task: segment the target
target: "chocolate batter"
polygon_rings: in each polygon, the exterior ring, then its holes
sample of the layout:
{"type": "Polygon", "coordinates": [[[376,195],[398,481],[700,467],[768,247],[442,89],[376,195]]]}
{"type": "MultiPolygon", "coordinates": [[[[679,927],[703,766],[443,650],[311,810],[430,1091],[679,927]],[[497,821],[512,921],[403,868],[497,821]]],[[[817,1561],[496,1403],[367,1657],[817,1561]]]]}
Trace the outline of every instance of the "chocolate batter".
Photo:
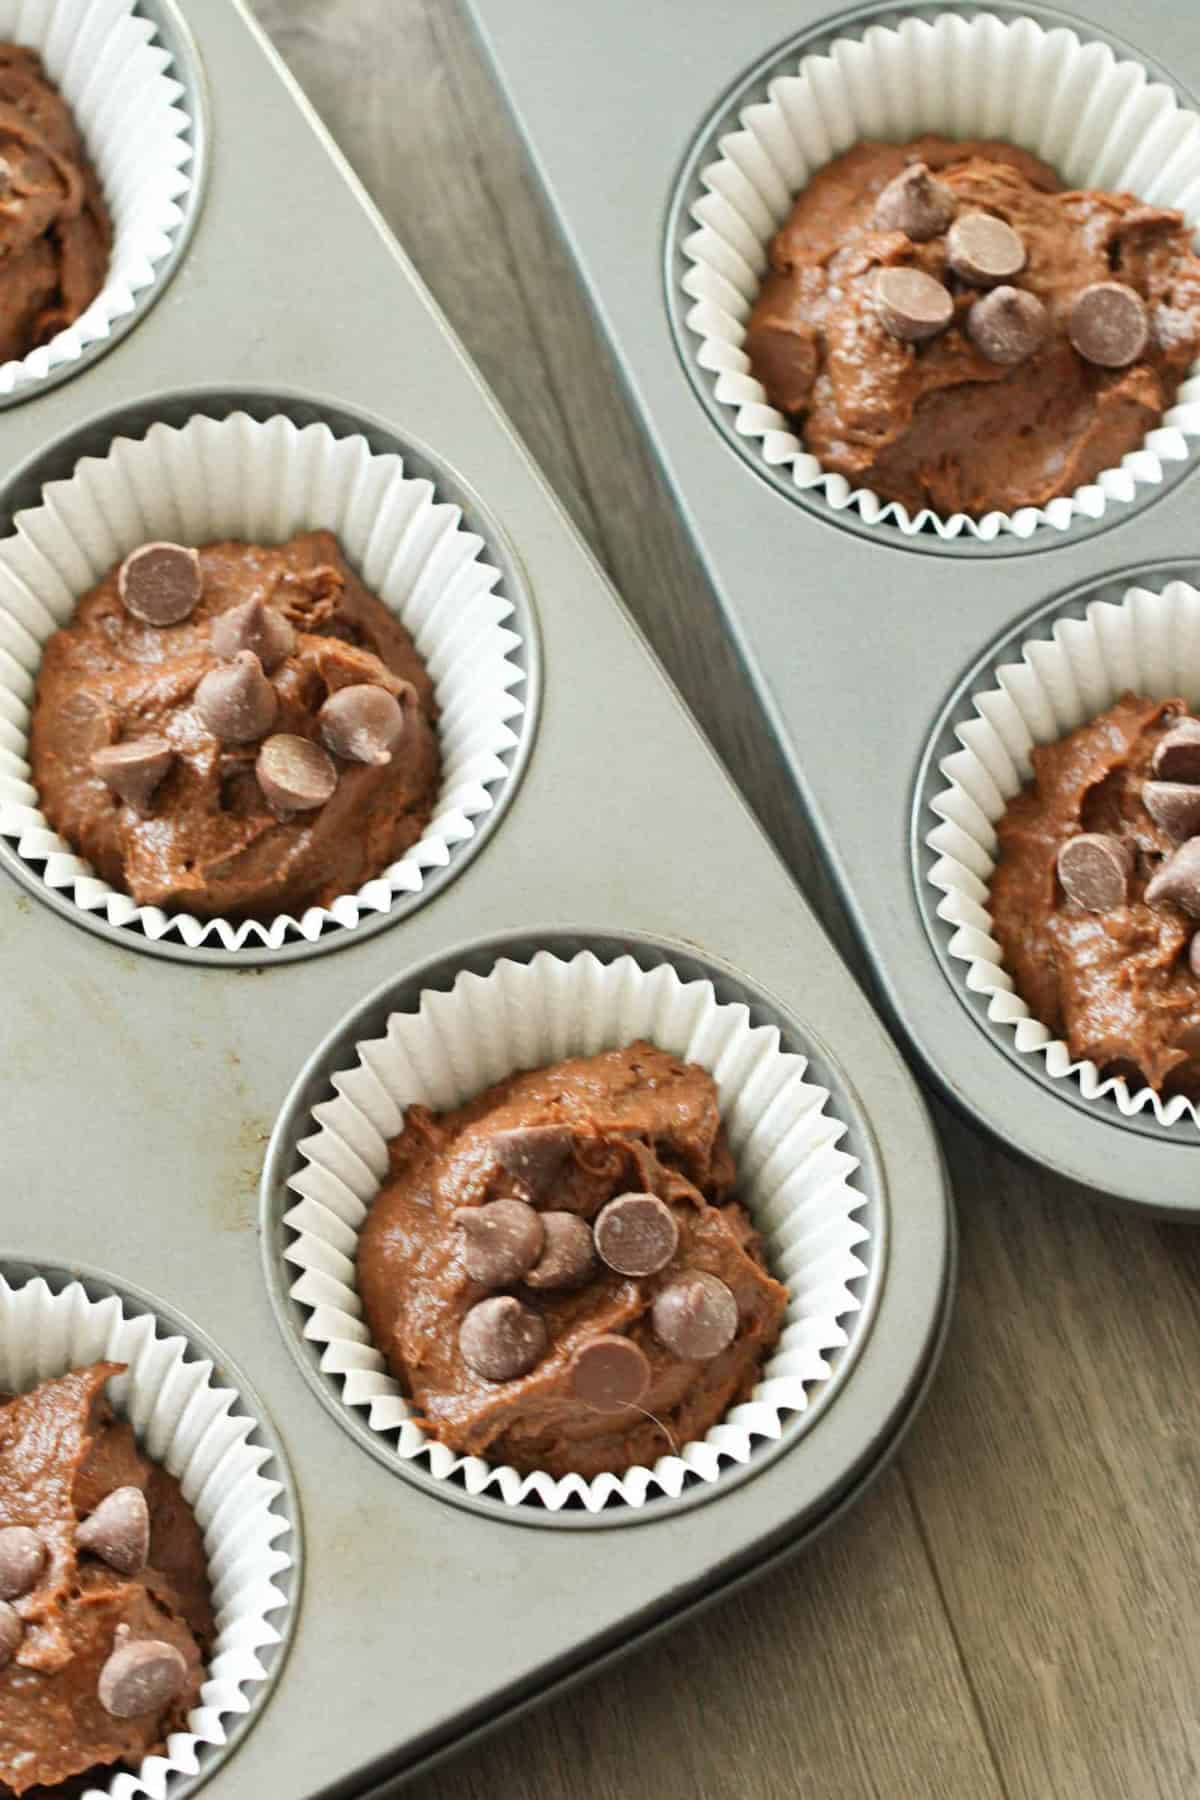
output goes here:
{"type": "Polygon", "coordinates": [[[1146,887],[1179,845],[1149,814],[1142,796],[1158,745],[1188,709],[1181,699],[1158,701],[1126,694],[1104,714],[1057,743],[1033,750],[1034,782],[1010,803],[997,828],[1001,854],[990,888],[994,931],[1020,995],[1037,1019],[1066,1039],[1073,1057],[1091,1059],[1107,1073],[1124,1075],[1135,1085],[1200,1098],[1200,980],[1188,964],[1189,944],[1198,922],[1169,899],[1147,903],[1146,887]],[[1081,832],[1102,834],[1130,845],[1132,860],[1125,903],[1102,911],[1086,910],[1065,894],[1055,868],[1061,846],[1081,832]]]}
{"type": "Polygon", "coordinates": [[[11,1602],[24,1630],[12,1660],[0,1669],[0,1795],[23,1795],[89,1772],[102,1786],[111,1764],[136,1765],[184,1724],[200,1693],[204,1658],[214,1632],[202,1536],[175,1480],[140,1454],[129,1426],[113,1419],[102,1395],[105,1384],[123,1365],[102,1363],[53,1380],[0,1406],[0,1527],[32,1527],[48,1555],[40,1578],[30,1592],[11,1602]],[[185,1686],[165,1709],[124,1718],[112,1716],[99,1701],[100,1676],[125,1625],[131,1640],[153,1640],[173,1646],[187,1662],[185,1686]],[[98,1556],[75,1548],[76,1528],[114,1489],[141,1489],[150,1513],[148,1562],[134,1575],[119,1575],[98,1556]]]}
{"type": "Polygon", "coordinates": [[[54,634],[43,653],[31,729],[31,765],[42,808],[50,822],[109,883],[128,892],[138,903],[197,914],[264,918],[328,904],[379,874],[419,838],[431,816],[441,777],[432,684],[406,630],[349,568],[332,533],[316,530],[273,549],[234,541],[211,544],[198,552],[202,595],[187,618],[160,626],[133,616],[120,598],[116,568],[84,597],[71,624],[54,634]],[[269,732],[320,741],[319,710],[336,691],[367,686],[406,696],[404,737],[389,762],[369,763],[318,752],[328,766],[330,796],[293,813],[273,805],[255,773],[264,733],[241,742],[221,741],[196,708],[197,689],[207,675],[234,666],[220,657],[209,638],[213,620],[256,597],[292,625],[294,648],[268,673],[278,704],[269,732]],[[168,771],[143,807],[123,799],[93,769],[97,749],[144,739],[163,740],[173,754],[168,771]]]}
{"type": "Polygon", "coordinates": [[[48,79],[36,51],[0,43],[0,361],[21,358],[76,320],[103,286],[110,254],[111,224],[100,186],[68,107],[48,79]]]}
{"type": "Polygon", "coordinates": [[[903,146],[863,141],[813,176],[770,246],[771,267],[748,327],[746,346],[753,370],[776,407],[792,417],[807,449],[826,467],[911,509],[973,515],[1042,505],[1117,465],[1159,423],[1200,346],[1200,269],[1182,213],[1144,205],[1128,194],[1064,190],[1053,171],[1028,153],[1001,143],[925,137],[903,146]],[[987,359],[967,335],[966,320],[982,291],[949,269],[945,230],[921,242],[872,220],[881,191],[907,165],[923,161],[961,214],[984,212],[1013,226],[1025,246],[1026,262],[1011,279],[1025,306],[1044,305],[1047,330],[1038,348],[1012,365],[987,359]],[[1113,281],[1136,291],[1145,305],[1150,333],[1144,349],[1127,367],[1106,368],[1084,359],[1068,335],[1072,308],[1084,288],[1113,281]],[[909,267],[943,282],[953,301],[953,323],[926,341],[907,343],[885,328],[874,294],[879,269],[909,267]]]}
{"type": "MultiPolygon", "coordinates": [[[[736,1174],[719,1117],[715,1085],[707,1072],[642,1041],[627,1048],[513,1076],[450,1114],[410,1107],[403,1132],[390,1146],[391,1177],[370,1210],[359,1244],[358,1280],[371,1333],[431,1434],[453,1448],[523,1469],[590,1475],[646,1464],[704,1434],[749,1393],[779,1332],[788,1294],[764,1269],[759,1238],[744,1208],[731,1197],[736,1174]],[[615,1195],[657,1196],[679,1233],[668,1262],[649,1276],[624,1276],[597,1259],[583,1284],[557,1291],[513,1281],[489,1286],[469,1278],[464,1265],[465,1234],[453,1213],[506,1198],[592,1222],[615,1195]],[[499,1286],[531,1312],[545,1350],[529,1372],[509,1380],[484,1379],[464,1359],[459,1340],[464,1317],[499,1286]],[[704,1272],[720,1295],[729,1289],[732,1340],[715,1354],[686,1357],[666,1350],[651,1315],[656,1296],[678,1286],[685,1270],[704,1272]],[[588,1367],[588,1383],[625,1378],[624,1360],[645,1366],[648,1382],[637,1403],[600,1409],[580,1399],[571,1373],[583,1347],[606,1340],[588,1367]],[[543,1158],[498,1160],[507,1132],[557,1125],[564,1143],[557,1168],[543,1158]]],[[[599,1231],[595,1238],[617,1260],[635,1261],[645,1248],[645,1234],[613,1250],[599,1231]]]]}

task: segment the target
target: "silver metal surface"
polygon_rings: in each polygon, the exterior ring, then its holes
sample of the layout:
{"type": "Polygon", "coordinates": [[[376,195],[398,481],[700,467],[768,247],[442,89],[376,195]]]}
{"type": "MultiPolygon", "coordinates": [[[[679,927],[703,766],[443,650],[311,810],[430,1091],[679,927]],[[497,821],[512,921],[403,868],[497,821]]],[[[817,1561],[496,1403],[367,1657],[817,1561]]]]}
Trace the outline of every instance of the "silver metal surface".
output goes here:
{"type": "MultiPolygon", "coordinates": [[[[799,505],[706,418],[677,347],[664,283],[677,281],[671,205],[686,196],[696,142],[745,82],[751,95],[783,51],[862,25],[864,9],[840,12],[818,0],[756,0],[752,7],[694,0],[684,22],[673,0],[614,0],[605,8],[559,9],[548,32],[541,0],[468,0],[596,309],[711,581],[719,607],[783,752],[870,961],[889,1017],[951,1102],[1018,1152],[1135,1208],[1179,1217],[1200,1215],[1200,1132],[1139,1129],[1112,1107],[1073,1101],[982,1029],[941,967],[925,923],[923,886],[914,879],[910,838],[923,758],[942,707],[987,647],[1058,595],[1197,554],[1195,458],[1150,498],[1111,507],[1101,529],[1040,530],[1023,545],[948,544],[850,520],[816,498],[799,505]]],[[[1182,0],[1148,0],[1133,19],[1119,0],[1087,0],[1083,18],[1036,7],[1033,12],[1110,42],[1175,83],[1185,105],[1200,88],[1200,10],[1182,0]]]]}

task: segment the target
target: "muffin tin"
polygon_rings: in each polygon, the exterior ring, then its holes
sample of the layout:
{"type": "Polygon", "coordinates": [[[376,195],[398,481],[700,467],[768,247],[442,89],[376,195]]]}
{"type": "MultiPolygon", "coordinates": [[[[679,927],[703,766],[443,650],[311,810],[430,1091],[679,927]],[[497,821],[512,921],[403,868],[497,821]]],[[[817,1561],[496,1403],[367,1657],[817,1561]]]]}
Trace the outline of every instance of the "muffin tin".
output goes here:
{"type": "Polygon", "coordinates": [[[168,293],[104,359],[3,413],[0,530],[82,453],[103,450],[114,431],[245,408],[402,443],[469,512],[527,622],[524,698],[535,724],[515,752],[506,810],[495,809],[474,853],[426,888],[419,906],[319,941],[241,957],[161,943],[86,921],[8,854],[0,887],[1,1050],[7,1095],[5,1264],[106,1271],[119,1289],[195,1321],[254,1383],[266,1435],[290,1462],[306,1568],[269,1702],[256,1695],[235,1752],[170,1785],[175,1800],[208,1776],[214,1797],[371,1793],[773,1563],[835,1517],[892,1454],[936,1364],[952,1291],[955,1232],[940,1154],[918,1094],[900,1058],[398,249],[238,0],[194,0],[183,8],[209,98],[212,147],[203,212],[168,293]],[[599,945],[701,974],[804,1052],[844,1123],[879,1234],[846,1348],[801,1424],[713,1486],[617,1513],[563,1513],[552,1530],[536,1508],[468,1505],[379,1461],[313,1396],[324,1380],[281,1291],[278,1223],[301,1115],[323,1097],[346,1033],[496,955],[570,943],[599,945]]]}
{"type": "Polygon", "coordinates": [[[1200,1135],[1189,1120],[1165,1129],[1042,1077],[1012,1051],[945,953],[949,930],[932,912],[939,895],[927,884],[930,774],[952,743],[944,727],[974,668],[1004,643],[1036,634],[1047,607],[1088,590],[1116,591],[1197,557],[1195,457],[1171,466],[1167,480],[1089,522],[986,542],[868,524],[771,474],[757,449],[749,456],[694,360],[696,339],[685,330],[680,235],[717,137],[776,75],[838,38],[947,11],[1033,18],[1109,45],[1117,57],[1141,62],[1191,110],[1200,87],[1200,16],[1176,0],[1157,0],[1138,14],[1136,44],[1123,38],[1130,21],[1117,0],[1089,0],[1083,17],[1035,6],[871,6],[841,13],[815,0],[763,0],[735,9],[711,0],[689,10],[685,41],[671,0],[562,15],[546,35],[537,0],[470,0],[473,12],[708,573],[726,623],[778,739],[868,957],[886,1013],[951,1102],[1020,1153],[1135,1208],[1183,1218],[1200,1214],[1200,1135]]]}

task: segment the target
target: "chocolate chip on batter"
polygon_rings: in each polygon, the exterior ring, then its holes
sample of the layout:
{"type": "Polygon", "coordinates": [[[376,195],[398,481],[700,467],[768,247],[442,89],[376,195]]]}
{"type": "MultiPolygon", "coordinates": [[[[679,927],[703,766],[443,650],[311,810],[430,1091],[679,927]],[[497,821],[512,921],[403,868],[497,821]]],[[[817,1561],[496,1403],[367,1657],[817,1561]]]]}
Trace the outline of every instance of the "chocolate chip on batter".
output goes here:
{"type": "Polygon", "coordinates": [[[1026,248],[1019,234],[1003,220],[982,211],[958,215],[947,235],[947,261],[956,274],[972,285],[989,287],[1008,281],[1025,267],[1026,248]]]}
{"type": "Polygon", "coordinates": [[[528,1286],[538,1290],[570,1289],[580,1286],[592,1276],[597,1267],[593,1232],[587,1221],[575,1214],[563,1211],[548,1211],[540,1215],[544,1233],[543,1248],[537,1261],[523,1277],[528,1286]]]}
{"type": "Polygon", "coordinates": [[[196,710],[207,729],[222,742],[238,744],[250,742],[269,731],[277,716],[278,696],[265,675],[258,656],[247,650],[238,653],[231,663],[211,670],[201,679],[195,694],[196,710]]]}
{"type": "Polygon", "coordinates": [[[276,608],[267,605],[260,598],[252,598],[218,615],[213,621],[210,630],[210,644],[215,655],[230,661],[243,651],[251,651],[257,656],[264,670],[269,674],[282,664],[295,648],[296,634],[289,620],[276,608]]]}
{"type": "Polygon", "coordinates": [[[708,1360],[726,1349],[737,1335],[738,1307],[732,1290],[716,1276],[702,1270],[688,1269],[656,1295],[652,1309],[652,1324],[655,1336],[664,1347],[682,1359],[708,1360]]]}
{"type": "Polygon", "coordinates": [[[594,1239],[597,1251],[608,1267],[625,1276],[642,1277],[655,1273],[669,1263],[678,1245],[678,1227],[669,1207],[657,1196],[641,1193],[627,1193],[613,1198],[601,1209],[594,1223],[594,1239]]]}
{"type": "Polygon", "coordinates": [[[180,1695],[187,1681],[187,1663],[181,1652],[174,1646],[164,1641],[149,1639],[130,1640],[120,1634],[128,1632],[128,1627],[118,1627],[118,1644],[101,1669],[98,1680],[98,1696],[102,1707],[114,1718],[127,1719],[162,1710],[180,1695]]]}
{"type": "Polygon", "coordinates": [[[379,685],[363,683],[344,687],[331,694],[320,709],[319,722],[323,739],[330,751],[345,759],[376,766],[387,765],[404,733],[407,716],[401,702],[379,685]]]}
{"type": "Polygon", "coordinates": [[[1145,900],[1152,905],[1161,901],[1172,902],[1194,918],[1200,918],[1200,838],[1192,838],[1175,851],[1160,868],[1146,887],[1145,900]]]}
{"type": "Polygon", "coordinates": [[[452,1216],[464,1235],[463,1262],[472,1281],[498,1286],[517,1281],[537,1262],[543,1246],[544,1232],[542,1219],[532,1207],[519,1200],[502,1198],[479,1206],[456,1209],[452,1216]]]}
{"type": "Polygon", "coordinates": [[[1087,911],[1106,912],[1126,904],[1129,878],[1133,867],[1133,848],[1124,840],[1103,833],[1085,833],[1070,839],[1060,847],[1057,859],[1058,877],[1067,896],[1087,911]]]}
{"type": "Polygon", "coordinates": [[[4,1668],[12,1659],[21,1643],[24,1631],[22,1620],[14,1608],[8,1602],[0,1601],[0,1669],[4,1668]]]}
{"type": "Polygon", "coordinates": [[[0,1600],[10,1601],[25,1596],[38,1584],[47,1558],[46,1547],[36,1532],[29,1527],[12,1526],[0,1530],[0,1600]]]}
{"type": "Polygon", "coordinates": [[[99,748],[91,757],[91,769],[119,798],[140,812],[147,810],[155,792],[175,761],[175,752],[165,740],[159,737],[148,737],[99,748]]]}
{"type": "Polygon", "coordinates": [[[118,573],[118,594],[127,611],[142,622],[161,627],[177,624],[187,618],[199,602],[203,585],[198,553],[195,549],[168,542],[155,541],[141,546],[130,553],[121,564],[118,573]]]}
{"type": "Polygon", "coordinates": [[[1200,785],[1169,781],[1145,781],[1141,789],[1143,802],[1150,816],[1178,843],[1200,834],[1200,785]]]}
{"type": "Polygon", "coordinates": [[[282,733],[267,738],[258,752],[255,771],[259,785],[269,804],[281,814],[312,810],[321,807],[331,798],[337,787],[337,772],[332,760],[320,745],[297,735],[282,733]]]}
{"type": "Polygon", "coordinates": [[[1164,782],[1200,783],[1200,720],[1188,717],[1178,720],[1159,740],[1154,753],[1152,765],[1154,775],[1164,782]]]}
{"type": "Polygon", "coordinates": [[[1085,360],[1101,367],[1122,368],[1135,362],[1145,347],[1149,332],[1147,308],[1135,290],[1120,282],[1103,281],[1088,285],[1077,296],[1071,311],[1068,330],[1071,342],[1085,360]]]}
{"type": "Polygon", "coordinates": [[[557,1123],[516,1127],[495,1133],[488,1143],[496,1162],[536,1200],[547,1193],[562,1170],[573,1147],[574,1135],[569,1127],[557,1123]]]}
{"type": "Polygon", "coordinates": [[[582,1403],[601,1411],[614,1411],[638,1404],[650,1386],[650,1365],[643,1351],[628,1337],[606,1333],[576,1350],[569,1366],[569,1376],[574,1394],[582,1403]]]}
{"type": "Polygon", "coordinates": [[[1036,296],[1026,290],[1003,285],[981,296],[971,307],[966,320],[966,334],[983,356],[997,365],[1010,366],[1024,361],[1040,347],[1046,335],[1049,321],[1046,309],[1036,296]]]}
{"type": "Polygon", "coordinates": [[[499,1382],[514,1379],[531,1371],[545,1354],[548,1346],[547,1328],[541,1316],[513,1296],[495,1296],[479,1302],[465,1314],[459,1330],[459,1348],[464,1361],[478,1374],[488,1380],[499,1382]]]}
{"type": "Polygon", "coordinates": [[[919,342],[937,335],[949,325],[953,317],[953,301],[948,290],[932,277],[917,269],[897,266],[880,268],[874,282],[873,297],[881,322],[890,334],[905,342],[919,342]]]}
{"type": "Polygon", "coordinates": [[[906,167],[881,190],[873,213],[873,223],[878,229],[900,231],[916,242],[927,241],[945,231],[954,219],[957,209],[957,201],[952,189],[934,178],[925,162],[916,162],[906,167]]]}
{"type": "Polygon", "coordinates": [[[133,1484],[114,1490],[104,1497],[90,1515],[76,1527],[75,1540],[77,1549],[94,1554],[120,1574],[133,1575],[145,1566],[149,1552],[150,1526],[148,1506],[142,1490],[133,1484]]]}

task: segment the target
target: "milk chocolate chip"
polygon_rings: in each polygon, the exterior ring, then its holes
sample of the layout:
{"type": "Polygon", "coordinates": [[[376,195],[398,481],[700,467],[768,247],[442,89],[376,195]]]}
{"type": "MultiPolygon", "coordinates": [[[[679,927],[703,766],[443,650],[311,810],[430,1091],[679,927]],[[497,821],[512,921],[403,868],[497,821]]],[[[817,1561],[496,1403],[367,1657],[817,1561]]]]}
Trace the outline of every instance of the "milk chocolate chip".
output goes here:
{"type": "Polygon", "coordinates": [[[1172,902],[1194,918],[1200,918],[1200,838],[1192,838],[1177,849],[1158,871],[1146,887],[1145,900],[1152,905],[1161,901],[1172,902]]]}
{"type": "Polygon", "coordinates": [[[198,603],[203,589],[198,551],[172,543],[155,541],[137,548],[126,557],[118,571],[118,594],[127,611],[143,622],[159,627],[172,625],[187,619],[198,603]]]}
{"type": "Polygon", "coordinates": [[[1016,231],[1001,219],[983,212],[959,214],[947,234],[947,259],[950,266],[963,280],[973,285],[990,287],[1009,280],[1025,267],[1026,253],[1024,243],[1016,231]]]}
{"type": "Polygon", "coordinates": [[[208,730],[222,742],[234,744],[248,743],[268,732],[276,720],[279,698],[265,675],[259,657],[247,649],[238,653],[231,663],[211,670],[200,681],[195,694],[196,709],[208,730]]]}
{"type": "Polygon", "coordinates": [[[1067,896],[1087,911],[1097,912],[1114,910],[1126,904],[1129,878],[1133,867],[1133,848],[1122,839],[1099,833],[1085,833],[1070,839],[1060,847],[1057,860],[1058,877],[1067,896]]]}
{"type": "Polygon", "coordinates": [[[113,1490],[75,1530],[76,1549],[94,1554],[120,1574],[133,1575],[145,1566],[149,1552],[150,1522],[146,1499],[140,1488],[130,1485],[113,1490]]]}
{"type": "Polygon", "coordinates": [[[496,1296],[481,1301],[466,1313],[459,1330],[459,1348],[465,1362],[478,1374],[488,1380],[502,1382],[521,1376],[532,1370],[546,1353],[549,1341],[546,1326],[541,1316],[513,1296],[496,1296]]]}
{"type": "Polygon", "coordinates": [[[9,1601],[23,1597],[33,1590],[41,1576],[47,1557],[45,1545],[33,1529],[22,1526],[12,1526],[0,1530],[0,1600],[9,1601]]]}
{"type": "Polygon", "coordinates": [[[881,190],[873,213],[873,223],[879,229],[900,231],[916,242],[926,241],[944,232],[954,219],[958,203],[951,189],[933,178],[926,163],[918,162],[907,166],[881,190]]]}
{"type": "Polygon", "coordinates": [[[99,748],[91,757],[91,769],[122,800],[140,812],[147,810],[155,792],[175,761],[175,752],[162,737],[148,737],[99,748]]]}
{"type": "Polygon", "coordinates": [[[937,335],[951,323],[954,310],[951,294],[942,284],[920,270],[899,266],[881,268],[875,279],[873,293],[876,309],[885,328],[890,334],[905,342],[919,342],[937,335]]]}
{"type": "Polygon", "coordinates": [[[388,764],[405,730],[405,713],[400,701],[383,688],[373,684],[355,684],[339,689],[328,697],[318,714],[323,741],[333,753],[345,759],[378,766],[388,764]]]}
{"type": "Polygon", "coordinates": [[[597,1251],[608,1267],[625,1276],[642,1277],[655,1273],[670,1262],[678,1243],[678,1228],[669,1207],[655,1195],[629,1193],[614,1197],[601,1209],[594,1223],[594,1240],[597,1251]]]}
{"type": "Polygon", "coordinates": [[[291,624],[278,609],[266,605],[261,599],[252,598],[215,617],[210,630],[210,642],[213,652],[222,659],[232,660],[243,651],[254,652],[266,673],[274,672],[295,649],[296,635],[291,624]]]}
{"type": "Polygon", "coordinates": [[[537,1261],[523,1277],[528,1286],[538,1290],[570,1289],[580,1286],[592,1276],[597,1267],[593,1234],[590,1225],[576,1214],[563,1211],[548,1211],[540,1215],[544,1233],[543,1248],[537,1261]]]}
{"type": "Polygon", "coordinates": [[[574,1395],[583,1403],[600,1411],[613,1411],[637,1404],[650,1386],[650,1367],[647,1358],[638,1346],[626,1337],[612,1334],[601,1336],[582,1346],[571,1359],[569,1374],[574,1395]]]}
{"type": "Polygon", "coordinates": [[[971,306],[966,323],[967,335],[983,356],[997,365],[1010,366],[1024,361],[1038,349],[1044,340],[1048,326],[1048,316],[1042,303],[1028,291],[1004,285],[984,294],[971,306]]]}
{"type": "MultiPolygon", "coordinates": [[[[127,1719],[162,1710],[179,1696],[187,1681],[187,1664],[181,1651],[165,1641],[146,1639],[131,1641],[126,1637],[121,1640],[101,1669],[98,1680],[98,1696],[102,1707],[114,1718],[127,1719]]],[[[118,1627],[118,1637],[128,1631],[128,1627],[118,1627]]]]}
{"type": "Polygon", "coordinates": [[[573,1146],[574,1137],[569,1127],[557,1123],[518,1127],[495,1133],[490,1141],[490,1148],[498,1164],[515,1180],[519,1181],[535,1200],[548,1191],[562,1170],[573,1146]]]}
{"type": "Polygon", "coordinates": [[[13,1607],[6,1602],[0,1600],[0,1669],[4,1668],[16,1654],[22,1640],[24,1629],[21,1618],[13,1607]]]}
{"type": "Polygon", "coordinates": [[[283,814],[320,808],[331,798],[337,787],[337,771],[330,757],[319,745],[300,736],[283,733],[267,738],[258,753],[255,772],[260,787],[269,804],[283,814]]]}
{"type": "Polygon", "coordinates": [[[1152,765],[1154,775],[1164,782],[1200,783],[1200,720],[1188,717],[1180,720],[1169,729],[1159,741],[1154,753],[1152,765]]]}
{"type": "Polygon", "coordinates": [[[544,1235],[542,1220],[532,1207],[516,1199],[501,1199],[479,1206],[458,1209],[451,1215],[464,1234],[463,1262],[472,1281],[499,1286],[519,1280],[536,1262],[542,1250],[544,1235]]]}
{"type": "Polygon", "coordinates": [[[1145,781],[1142,788],[1142,799],[1150,816],[1178,843],[1200,834],[1200,786],[1170,781],[1145,781]]]}
{"type": "Polygon", "coordinates": [[[656,1295],[652,1310],[652,1326],[657,1340],[673,1354],[684,1360],[708,1360],[726,1349],[737,1335],[738,1311],[735,1297],[727,1284],[708,1272],[688,1269],[656,1295]]]}
{"type": "Polygon", "coordinates": [[[1126,284],[1104,280],[1085,287],[1076,298],[1069,318],[1069,336],[1074,347],[1085,360],[1102,367],[1121,368],[1135,362],[1145,348],[1149,331],[1148,315],[1141,297],[1126,284]]]}

